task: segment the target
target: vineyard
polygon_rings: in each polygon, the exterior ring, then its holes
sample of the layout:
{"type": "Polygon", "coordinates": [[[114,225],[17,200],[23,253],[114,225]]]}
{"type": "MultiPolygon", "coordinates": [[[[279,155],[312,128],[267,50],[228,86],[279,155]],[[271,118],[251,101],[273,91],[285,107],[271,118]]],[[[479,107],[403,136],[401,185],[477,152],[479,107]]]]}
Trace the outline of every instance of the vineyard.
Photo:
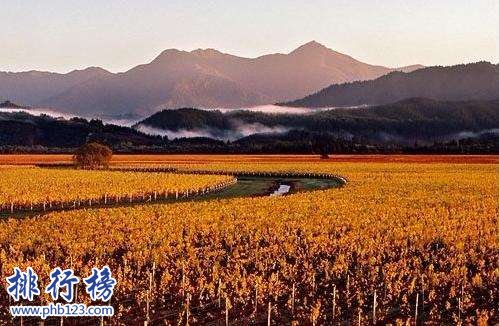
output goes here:
{"type": "MultiPolygon", "coordinates": [[[[343,176],[349,183],[341,188],[299,193],[281,197],[238,198],[54,212],[27,219],[5,218],[0,228],[0,267],[2,280],[17,266],[24,268],[31,266],[43,280],[54,266],[73,267],[78,274],[87,275],[94,266],[109,265],[118,283],[112,302],[116,312],[115,317],[87,323],[138,325],[235,324],[309,325],[344,324],[494,324],[499,322],[499,247],[497,239],[497,182],[495,164],[463,164],[451,162],[378,162],[235,161],[214,159],[210,162],[163,161],[146,166],[175,168],[184,171],[212,171],[224,174],[237,173],[318,173],[343,176]]],[[[0,199],[5,205],[12,201],[25,204],[46,200],[46,195],[58,202],[84,195],[86,199],[111,194],[118,196],[155,190],[194,189],[227,181],[228,176],[110,171],[87,171],[21,168],[2,168],[0,172],[0,199]]],[[[7,294],[0,295],[0,319],[9,322],[7,294]]],[[[122,167],[141,166],[136,162],[122,162],[122,167]]],[[[50,302],[49,295],[40,296],[42,302],[50,302]]],[[[89,299],[80,294],[79,303],[89,299]]]]}
{"type": "Polygon", "coordinates": [[[0,171],[0,212],[16,212],[22,210],[40,210],[44,211],[56,208],[90,206],[101,203],[110,204],[124,202],[129,203],[168,197],[176,198],[210,191],[230,184],[234,181],[234,177],[224,176],[160,173],[147,173],[111,171],[91,171],[68,169],[43,169],[31,167],[2,167],[0,171]]]}

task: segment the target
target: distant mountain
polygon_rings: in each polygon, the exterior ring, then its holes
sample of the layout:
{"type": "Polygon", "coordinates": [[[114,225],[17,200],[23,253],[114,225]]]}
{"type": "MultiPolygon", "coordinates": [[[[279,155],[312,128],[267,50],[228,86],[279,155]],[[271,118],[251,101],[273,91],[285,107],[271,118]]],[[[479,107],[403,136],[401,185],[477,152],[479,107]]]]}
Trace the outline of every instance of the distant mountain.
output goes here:
{"type": "Polygon", "coordinates": [[[169,109],[158,112],[136,124],[134,128],[142,125],[160,129],[176,131],[181,130],[193,130],[205,128],[213,128],[223,130],[230,130],[232,126],[230,122],[230,118],[233,114],[224,114],[218,110],[203,110],[191,108],[183,108],[179,109],[169,109]]]}
{"type": "Polygon", "coordinates": [[[52,97],[62,93],[74,86],[88,81],[92,79],[111,75],[111,73],[101,68],[91,67],[83,70],[75,70],[66,74],[62,74],[36,71],[20,72],[0,72],[0,98],[8,99],[21,105],[35,106],[52,97]]]}
{"type": "MultiPolygon", "coordinates": [[[[49,107],[61,111],[85,116],[102,115],[130,115],[145,116],[165,108],[195,107],[214,108],[232,108],[279,102],[299,98],[333,83],[339,83],[373,79],[398,69],[366,64],[312,41],[301,46],[288,54],[272,54],[254,58],[245,58],[222,53],[213,49],[197,50],[189,52],[172,49],[164,51],[150,63],[137,66],[125,72],[114,74],[99,68],[91,68],[66,74],[56,74],[40,72],[10,73],[0,73],[0,98],[4,97],[25,105],[49,107]]],[[[400,71],[411,71],[422,66],[401,67],[400,71]]]]}
{"type": "Polygon", "coordinates": [[[21,106],[16,104],[11,102],[12,101],[6,100],[4,101],[0,101],[0,108],[11,108],[9,109],[24,108],[21,106]]]}
{"type": "Polygon", "coordinates": [[[430,67],[406,73],[402,72],[393,72],[373,80],[339,84],[332,85],[316,93],[291,102],[281,104],[285,106],[306,107],[323,107],[344,106],[375,105],[391,103],[413,97],[422,97],[447,101],[484,100],[499,99],[499,66],[486,62],[479,62],[470,64],[445,67],[430,67]]]}
{"type": "Polygon", "coordinates": [[[489,132],[499,133],[499,100],[487,101],[461,101],[457,102],[439,101],[421,98],[412,98],[392,104],[362,108],[351,109],[347,108],[330,110],[307,114],[279,114],[245,111],[236,111],[226,113],[193,109],[165,110],[155,114],[133,126],[139,130],[166,135],[193,135],[225,139],[236,139],[258,133],[273,134],[293,130],[332,134],[342,138],[362,137],[371,141],[412,143],[416,140],[431,141],[438,139],[452,139],[461,133],[468,134],[477,134],[489,132]]]}
{"type": "Polygon", "coordinates": [[[93,120],[89,121],[79,118],[75,118],[68,120],[60,118],[54,118],[46,115],[36,116],[23,112],[3,112],[0,109],[0,148],[8,146],[22,146],[36,149],[37,147],[56,148],[74,148],[80,146],[88,141],[97,141],[105,143],[116,149],[123,149],[140,146],[157,146],[163,143],[162,138],[144,134],[130,128],[113,125],[105,125],[99,120],[93,120]]]}

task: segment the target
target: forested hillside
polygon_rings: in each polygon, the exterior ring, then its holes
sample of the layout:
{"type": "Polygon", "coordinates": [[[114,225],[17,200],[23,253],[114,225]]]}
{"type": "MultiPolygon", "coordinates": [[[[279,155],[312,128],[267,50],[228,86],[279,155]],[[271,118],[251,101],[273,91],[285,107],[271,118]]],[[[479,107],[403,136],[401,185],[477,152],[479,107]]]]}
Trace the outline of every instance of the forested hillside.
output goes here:
{"type": "Polygon", "coordinates": [[[488,100],[499,99],[499,66],[486,62],[444,67],[429,67],[407,73],[401,72],[393,72],[370,81],[360,81],[351,83],[335,84],[323,89],[316,93],[295,101],[282,104],[286,106],[307,107],[324,107],[370,105],[377,105],[391,103],[413,97],[423,97],[437,100],[452,101],[475,100],[488,100]]]}

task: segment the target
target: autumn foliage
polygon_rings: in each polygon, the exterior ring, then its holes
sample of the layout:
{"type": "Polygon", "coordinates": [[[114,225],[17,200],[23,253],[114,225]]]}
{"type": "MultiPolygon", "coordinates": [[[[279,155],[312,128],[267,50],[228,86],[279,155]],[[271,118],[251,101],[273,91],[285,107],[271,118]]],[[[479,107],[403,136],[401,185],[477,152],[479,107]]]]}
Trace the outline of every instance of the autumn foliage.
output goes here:
{"type": "Polygon", "coordinates": [[[111,160],[113,154],[111,149],[104,145],[92,142],[84,145],[77,149],[73,157],[73,161],[76,166],[82,168],[92,169],[97,168],[108,167],[111,160]]]}
{"type": "MultiPolygon", "coordinates": [[[[279,198],[262,197],[229,199],[51,213],[36,219],[6,219],[0,227],[0,264],[5,275],[16,266],[32,266],[43,280],[54,266],[73,267],[79,275],[85,275],[95,266],[109,265],[118,282],[113,303],[117,315],[105,323],[138,325],[147,320],[152,324],[213,324],[227,320],[243,324],[266,324],[269,313],[272,325],[297,324],[301,325],[360,324],[496,324],[499,320],[497,305],[499,301],[498,273],[499,249],[497,240],[496,173],[494,164],[410,163],[339,163],[311,162],[230,162],[198,164],[181,164],[182,168],[231,171],[305,171],[341,174],[349,180],[344,188],[301,193],[279,198]]],[[[8,309],[8,299],[3,295],[0,304],[0,315],[8,309]]]]}

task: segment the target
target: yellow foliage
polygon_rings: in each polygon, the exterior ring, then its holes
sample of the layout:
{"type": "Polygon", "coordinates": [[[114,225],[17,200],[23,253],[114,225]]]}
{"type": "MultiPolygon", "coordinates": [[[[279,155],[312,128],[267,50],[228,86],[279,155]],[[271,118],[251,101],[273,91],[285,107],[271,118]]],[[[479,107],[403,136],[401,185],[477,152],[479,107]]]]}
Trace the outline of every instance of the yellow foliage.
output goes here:
{"type": "Polygon", "coordinates": [[[76,200],[98,199],[106,195],[115,197],[136,196],[154,192],[194,191],[206,187],[220,184],[229,181],[232,177],[224,176],[159,173],[77,170],[69,169],[52,169],[13,167],[0,169],[0,206],[13,204],[20,205],[38,204],[45,202],[66,202],[76,200]]]}
{"type": "MultiPolygon", "coordinates": [[[[123,324],[132,316],[143,316],[150,272],[154,263],[156,275],[152,306],[158,308],[158,314],[169,315],[163,309],[182,309],[186,290],[192,297],[191,304],[200,324],[223,314],[226,294],[231,305],[230,318],[247,317],[258,305],[258,313],[265,314],[268,301],[273,300],[273,320],[290,321],[292,288],[296,285],[294,319],[301,324],[330,324],[333,284],[337,294],[336,307],[337,321],[370,322],[374,290],[377,294],[377,321],[388,322],[413,320],[416,294],[419,298],[419,316],[436,324],[448,324],[458,315],[470,324],[498,319],[496,304],[499,297],[497,282],[498,255],[496,201],[496,171],[493,165],[382,163],[245,163],[226,162],[177,165],[185,170],[315,172],[340,174],[349,180],[344,188],[293,194],[283,197],[241,198],[52,213],[36,219],[10,219],[3,222],[0,231],[1,264],[4,271],[10,271],[13,267],[30,265],[46,279],[48,270],[56,266],[69,267],[71,258],[77,274],[84,274],[94,266],[108,264],[118,278],[115,302],[122,302],[123,324]]],[[[149,174],[141,180],[151,189],[162,186],[171,189],[172,185],[185,187],[219,181],[216,177],[198,176],[162,184],[164,175],[149,174]]],[[[98,184],[115,181],[116,193],[123,187],[106,172],[92,179],[94,183],[79,185],[85,194],[98,184]]],[[[125,193],[137,188],[125,182],[125,193]]],[[[52,183],[52,193],[58,193],[52,183]]]]}

